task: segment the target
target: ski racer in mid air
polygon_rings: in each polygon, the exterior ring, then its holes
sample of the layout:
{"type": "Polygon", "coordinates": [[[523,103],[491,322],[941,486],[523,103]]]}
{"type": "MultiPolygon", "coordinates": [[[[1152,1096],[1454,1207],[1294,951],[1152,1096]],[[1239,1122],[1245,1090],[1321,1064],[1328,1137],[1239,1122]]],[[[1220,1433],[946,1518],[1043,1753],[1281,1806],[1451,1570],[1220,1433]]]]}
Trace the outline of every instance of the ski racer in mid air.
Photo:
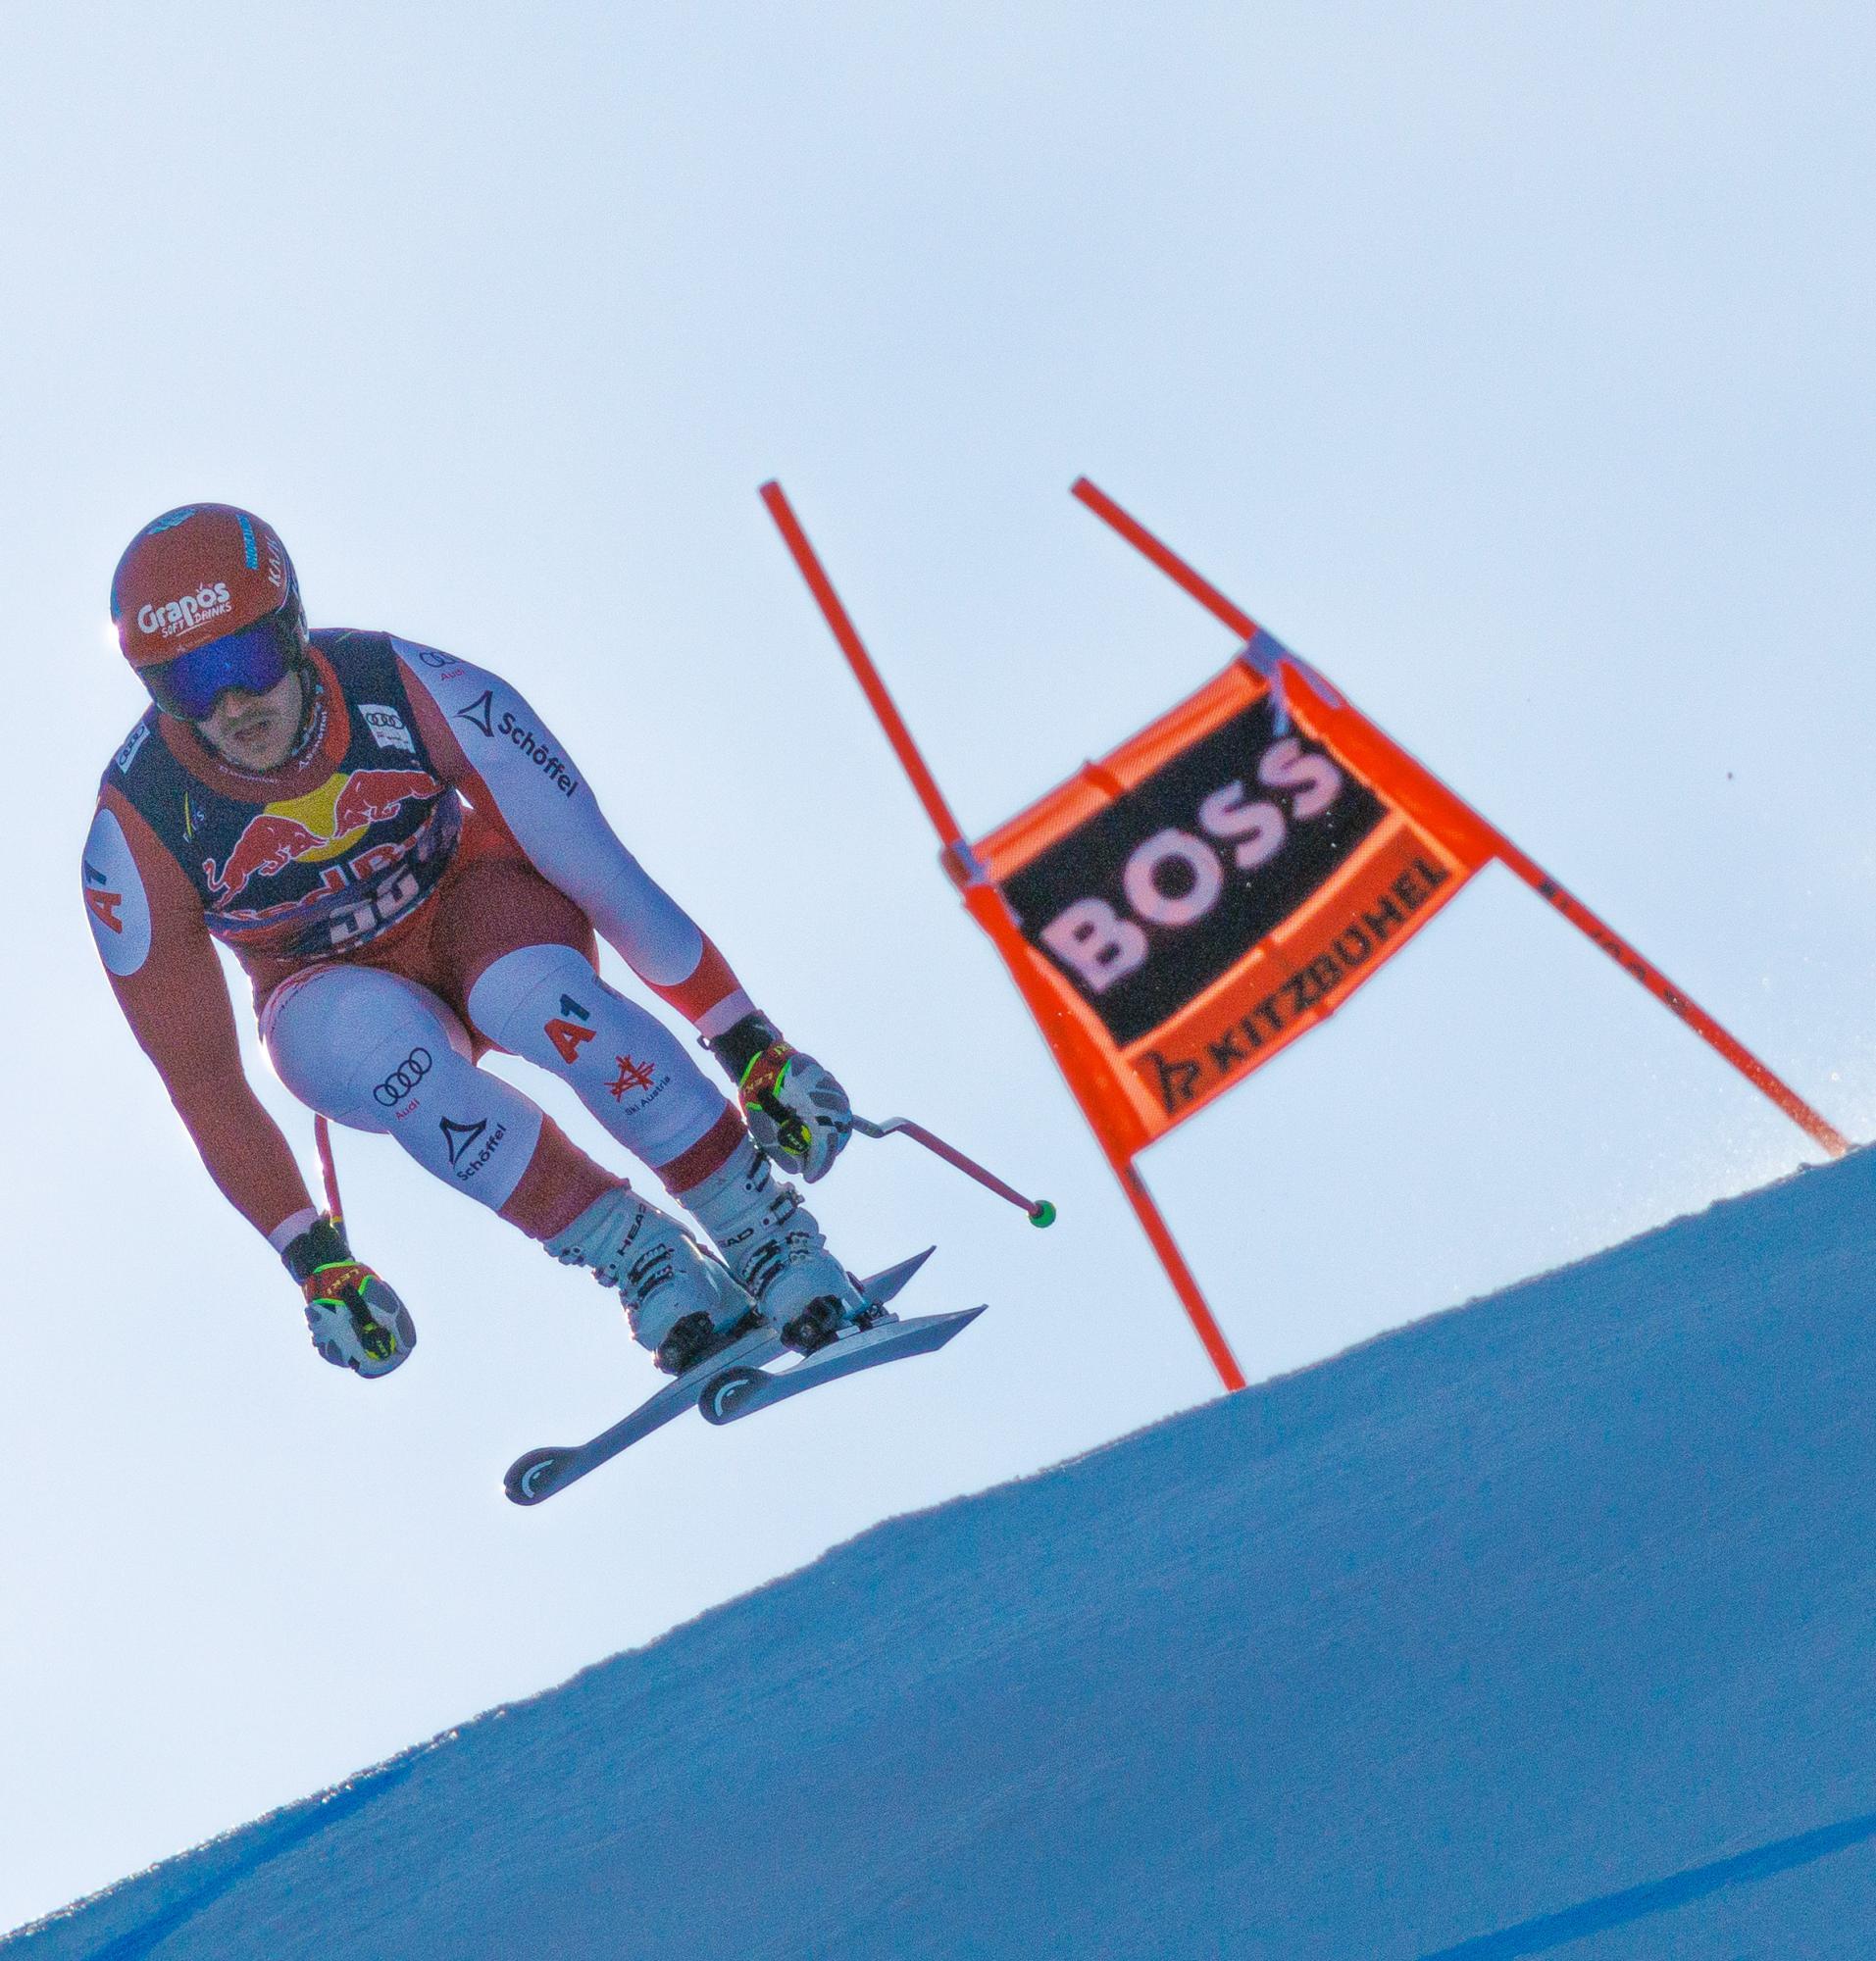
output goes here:
{"type": "Polygon", "coordinates": [[[791,1347],[812,1351],[865,1306],[797,1192],[772,1166],[816,1182],[846,1143],[852,1113],[837,1081],[760,1015],[714,945],[615,836],[578,764],[526,700],[497,674],[385,632],[308,629],[293,565],[275,530],[244,510],[202,503],[170,511],[139,531],[116,568],[111,604],[122,649],[153,700],[105,772],[83,857],[83,900],[114,992],[220,1188],[276,1249],[303,1295],[316,1348],[329,1361],[374,1378],[401,1365],[416,1341],[410,1313],[312,1200],[287,1143],[247,1084],[215,940],[230,947],[249,979],[270,1062],[294,1096],[339,1124],[390,1134],[420,1165],[622,1294],[633,1334],[674,1375],[700,1362],[766,1315],[791,1347]],[[722,1256],[711,1258],[679,1221],[584,1154],[528,1096],[476,1064],[491,1048],[521,1056],[566,1081],[610,1134],[650,1169],[722,1256]],[[595,929],[655,995],[689,1021],[738,1091],[730,1105],[661,1020],[597,978],[595,929]]]}

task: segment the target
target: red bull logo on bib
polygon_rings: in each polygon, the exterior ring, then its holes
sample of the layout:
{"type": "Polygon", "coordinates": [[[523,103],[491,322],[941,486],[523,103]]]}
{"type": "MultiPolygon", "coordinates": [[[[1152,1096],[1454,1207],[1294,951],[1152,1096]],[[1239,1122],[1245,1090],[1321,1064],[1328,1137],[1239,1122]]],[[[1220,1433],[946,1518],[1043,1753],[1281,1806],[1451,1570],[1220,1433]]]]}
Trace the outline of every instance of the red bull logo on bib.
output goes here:
{"type": "Polygon", "coordinates": [[[422,770],[364,770],[336,773],[316,790],[301,796],[268,805],[249,820],[219,866],[211,859],[203,861],[203,872],[220,906],[229,906],[255,878],[276,877],[297,862],[321,863],[341,856],[363,840],[372,826],[394,817],[409,799],[432,800],[442,794],[442,784],[422,770]]]}

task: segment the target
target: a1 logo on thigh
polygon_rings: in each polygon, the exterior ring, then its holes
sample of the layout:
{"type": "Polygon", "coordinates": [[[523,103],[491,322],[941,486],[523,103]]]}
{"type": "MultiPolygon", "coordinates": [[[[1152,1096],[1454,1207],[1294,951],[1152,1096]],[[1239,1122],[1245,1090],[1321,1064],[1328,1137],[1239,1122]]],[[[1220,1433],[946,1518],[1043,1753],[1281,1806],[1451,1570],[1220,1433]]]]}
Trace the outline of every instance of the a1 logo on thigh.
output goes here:
{"type": "Polygon", "coordinates": [[[577,1064],[584,1044],[594,1039],[596,1031],[590,1025],[590,1012],[567,994],[562,994],[559,1005],[560,1015],[544,1023],[543,1031],[562,1058],[569,1065],[577,1064]]]}

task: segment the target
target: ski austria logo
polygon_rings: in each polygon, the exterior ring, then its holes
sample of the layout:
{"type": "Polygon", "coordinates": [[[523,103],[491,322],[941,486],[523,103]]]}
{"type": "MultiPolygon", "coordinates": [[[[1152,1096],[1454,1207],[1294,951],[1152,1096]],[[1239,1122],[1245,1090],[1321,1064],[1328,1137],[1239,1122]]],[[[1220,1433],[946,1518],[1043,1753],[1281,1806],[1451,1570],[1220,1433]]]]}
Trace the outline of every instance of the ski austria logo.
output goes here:
{"type": "Polygon", "coordinates": [[[136,623],[141,632],[168,637],[188,630],[202,622],[224,616],[231,610],[230,593],[226,581],[205,582],[194,591],[163,603],[146,603],[137,614],[136,623]]]}
{"type": "Polygon", "coordinates": [[[382,1107],[393,1108],[411,1094],[432,1068],[432,1059],[429,1049],[417,1045],[386,1078],[376,1085],[373,1092],[375,1100],[382,1107]]]}

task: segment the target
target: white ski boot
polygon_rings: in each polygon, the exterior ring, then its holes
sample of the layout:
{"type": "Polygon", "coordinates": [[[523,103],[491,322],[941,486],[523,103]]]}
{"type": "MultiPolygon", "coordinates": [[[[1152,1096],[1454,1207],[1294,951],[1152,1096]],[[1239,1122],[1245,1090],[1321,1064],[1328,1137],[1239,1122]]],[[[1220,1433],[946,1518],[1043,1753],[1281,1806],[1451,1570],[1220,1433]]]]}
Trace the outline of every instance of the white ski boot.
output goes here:
{"type": "Polygon", "coordinates": [[[653,1352],[658,1368],[672,1375],[682,1374],[761,1321],[756,1305],[720,1261],[705,1254],[681,1224],[621,1185],[601,1196],[562,1232],[546,1242],[546,1250],[564,1264],[589,1267],[600,1284],[619,1289],[634,1338],[653,1352]]]}
{"type": "Polygon", "coordinates": [[[719,1172],[682,1194],[683,1203],[702,1224],[739,1284],[754,1299],[787,1345],[806,1354],[832,1340],[843,1325],[864,1318],[868,1307],[850,1276],[827,1249],[824,1233],[792,1185],[777,1180],[770,1164],[753,1142],[744,1142],[719,1172]]]}

